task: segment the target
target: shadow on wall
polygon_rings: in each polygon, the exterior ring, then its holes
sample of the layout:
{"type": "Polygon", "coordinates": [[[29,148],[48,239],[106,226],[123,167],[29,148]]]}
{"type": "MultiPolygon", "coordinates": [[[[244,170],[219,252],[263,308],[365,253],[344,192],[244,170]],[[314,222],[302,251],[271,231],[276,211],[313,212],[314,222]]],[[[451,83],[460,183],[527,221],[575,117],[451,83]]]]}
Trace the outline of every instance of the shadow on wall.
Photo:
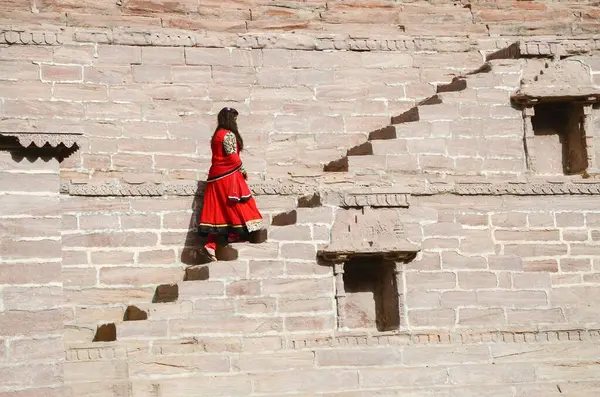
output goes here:
{"type": "MultiPolygon", "coordinates": [[[[198,224],[203,204],[203,195],[206,182],[200,181],[197,185],[193,200],[191,205],[192,213],[184,246],[182,250],[180,261],[189,267],[186,272],[186,279],[183,281],[200,280],[207,280],[209,277],[209,267],[207,265],[210,261],[203,252],[203,247],[207,240],[199,236],[198,231],[198,224]]],[[[223,238],[218,244],[216,255],[219,261],[233,261],[238,259],[239,255],[237,250],[223,238]]],[[[256,244],[266,241],[266,235],[262,232],[250,233],[248,242],[256,244]]]]}
{"type": "MultiPolygon", "coordinates": [[[[209,277],[209,268],[205,265],[211,262],[202,252],[202,248],[207,241],[198,235],[198,227],[199,217],[201,213],[203,204],[203,195],[206,182],[199,181],[196,188],[193,200],[191,204],[192,213],[189,224],[184,246],[181,253],[180,261],[184,264],[191,267],[202,267],[197,269],[194,273],[198,280],[207,280],[209,277]]],[[[185,274],[187,279],[188,272],[185,274]]]]}

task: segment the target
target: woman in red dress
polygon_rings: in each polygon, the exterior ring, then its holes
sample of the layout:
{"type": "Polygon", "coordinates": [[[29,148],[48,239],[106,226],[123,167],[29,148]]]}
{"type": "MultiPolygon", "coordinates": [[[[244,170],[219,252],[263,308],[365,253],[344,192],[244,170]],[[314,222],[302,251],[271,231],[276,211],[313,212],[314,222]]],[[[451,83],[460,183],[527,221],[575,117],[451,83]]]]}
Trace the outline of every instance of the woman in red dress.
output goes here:
{"type": "Polygon", "coordinates": [[[242,138],[238,131],[237,124],[238,113],[235,109],[227,107],[222,109],[218,115],[218,125],[211,140],[212,160],[204,194],[203,208],[200,217],[198,230],[201,236],[209,238],[204,247],[205,252],[212,261],[217,261],[215,254],[217,246],[217,241],[227,241],[231,242],[247,238],[249,233],[262,229],[262,216],[257,208],[254,198],[246,182],[248,176],[239,155],[244,146],[242,138]]]}

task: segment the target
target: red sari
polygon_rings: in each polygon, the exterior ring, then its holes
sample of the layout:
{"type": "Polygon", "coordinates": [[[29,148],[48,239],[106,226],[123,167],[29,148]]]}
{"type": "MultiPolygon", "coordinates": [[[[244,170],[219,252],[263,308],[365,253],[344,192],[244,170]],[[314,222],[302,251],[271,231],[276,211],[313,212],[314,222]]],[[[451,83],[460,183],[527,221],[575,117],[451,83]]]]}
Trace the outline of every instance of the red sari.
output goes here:
{"type": "Polygon", "coordinates": [[[201,236],[217,235],[226,236],[235,235],[241,238],[245,238],[251,232],[262,229],[262,218],[251,192],[242,173],[242,162],[239,156],[239,146],[230,154],[226,153],[224,147],[225,135],[231,131],[220,129],[215,133],[211,142],[212,160],[205,190],[202,212],[200,216],[198,231],[201,236]]]}

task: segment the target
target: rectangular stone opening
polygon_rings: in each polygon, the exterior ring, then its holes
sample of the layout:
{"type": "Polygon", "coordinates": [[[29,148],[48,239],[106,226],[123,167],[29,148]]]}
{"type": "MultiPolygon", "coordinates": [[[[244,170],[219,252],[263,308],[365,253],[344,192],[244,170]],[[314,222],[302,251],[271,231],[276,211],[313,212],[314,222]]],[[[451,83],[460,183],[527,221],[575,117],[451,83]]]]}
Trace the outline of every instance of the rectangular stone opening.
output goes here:
{"type": "Polygon", "coordinates": [[[551,102],[535,105],[532,120],[536,158],[536,169],[539,174],[560,174],[569,175],[581,173],[586,170],[588,166],[583,117],[583,106],[572,102],[551,102]]]}
{"type": "Polygon", "coordinates": [[[379,331],[397,330],[400,325],[400,305],[393,262],[371,257],[372,258],[355,258],[344,264],[343,282],[346,296],[344,304],[345,326],[352,329],[375,329],[379,331]]]}

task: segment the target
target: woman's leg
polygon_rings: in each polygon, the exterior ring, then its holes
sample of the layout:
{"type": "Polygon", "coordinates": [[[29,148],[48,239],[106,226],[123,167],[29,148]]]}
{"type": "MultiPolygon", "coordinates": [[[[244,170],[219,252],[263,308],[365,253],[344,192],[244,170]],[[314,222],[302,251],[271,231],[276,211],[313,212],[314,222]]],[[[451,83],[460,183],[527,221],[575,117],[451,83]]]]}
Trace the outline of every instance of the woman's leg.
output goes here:
{"type": "Polygon", "coordinates": [[[204,245],[204,249],[211,260],[212,261],[217,261],[216,254],[217,243],[216,240],[216,235],[214,234],[210,234],[207,239],[207,243],[204,245]]]}

